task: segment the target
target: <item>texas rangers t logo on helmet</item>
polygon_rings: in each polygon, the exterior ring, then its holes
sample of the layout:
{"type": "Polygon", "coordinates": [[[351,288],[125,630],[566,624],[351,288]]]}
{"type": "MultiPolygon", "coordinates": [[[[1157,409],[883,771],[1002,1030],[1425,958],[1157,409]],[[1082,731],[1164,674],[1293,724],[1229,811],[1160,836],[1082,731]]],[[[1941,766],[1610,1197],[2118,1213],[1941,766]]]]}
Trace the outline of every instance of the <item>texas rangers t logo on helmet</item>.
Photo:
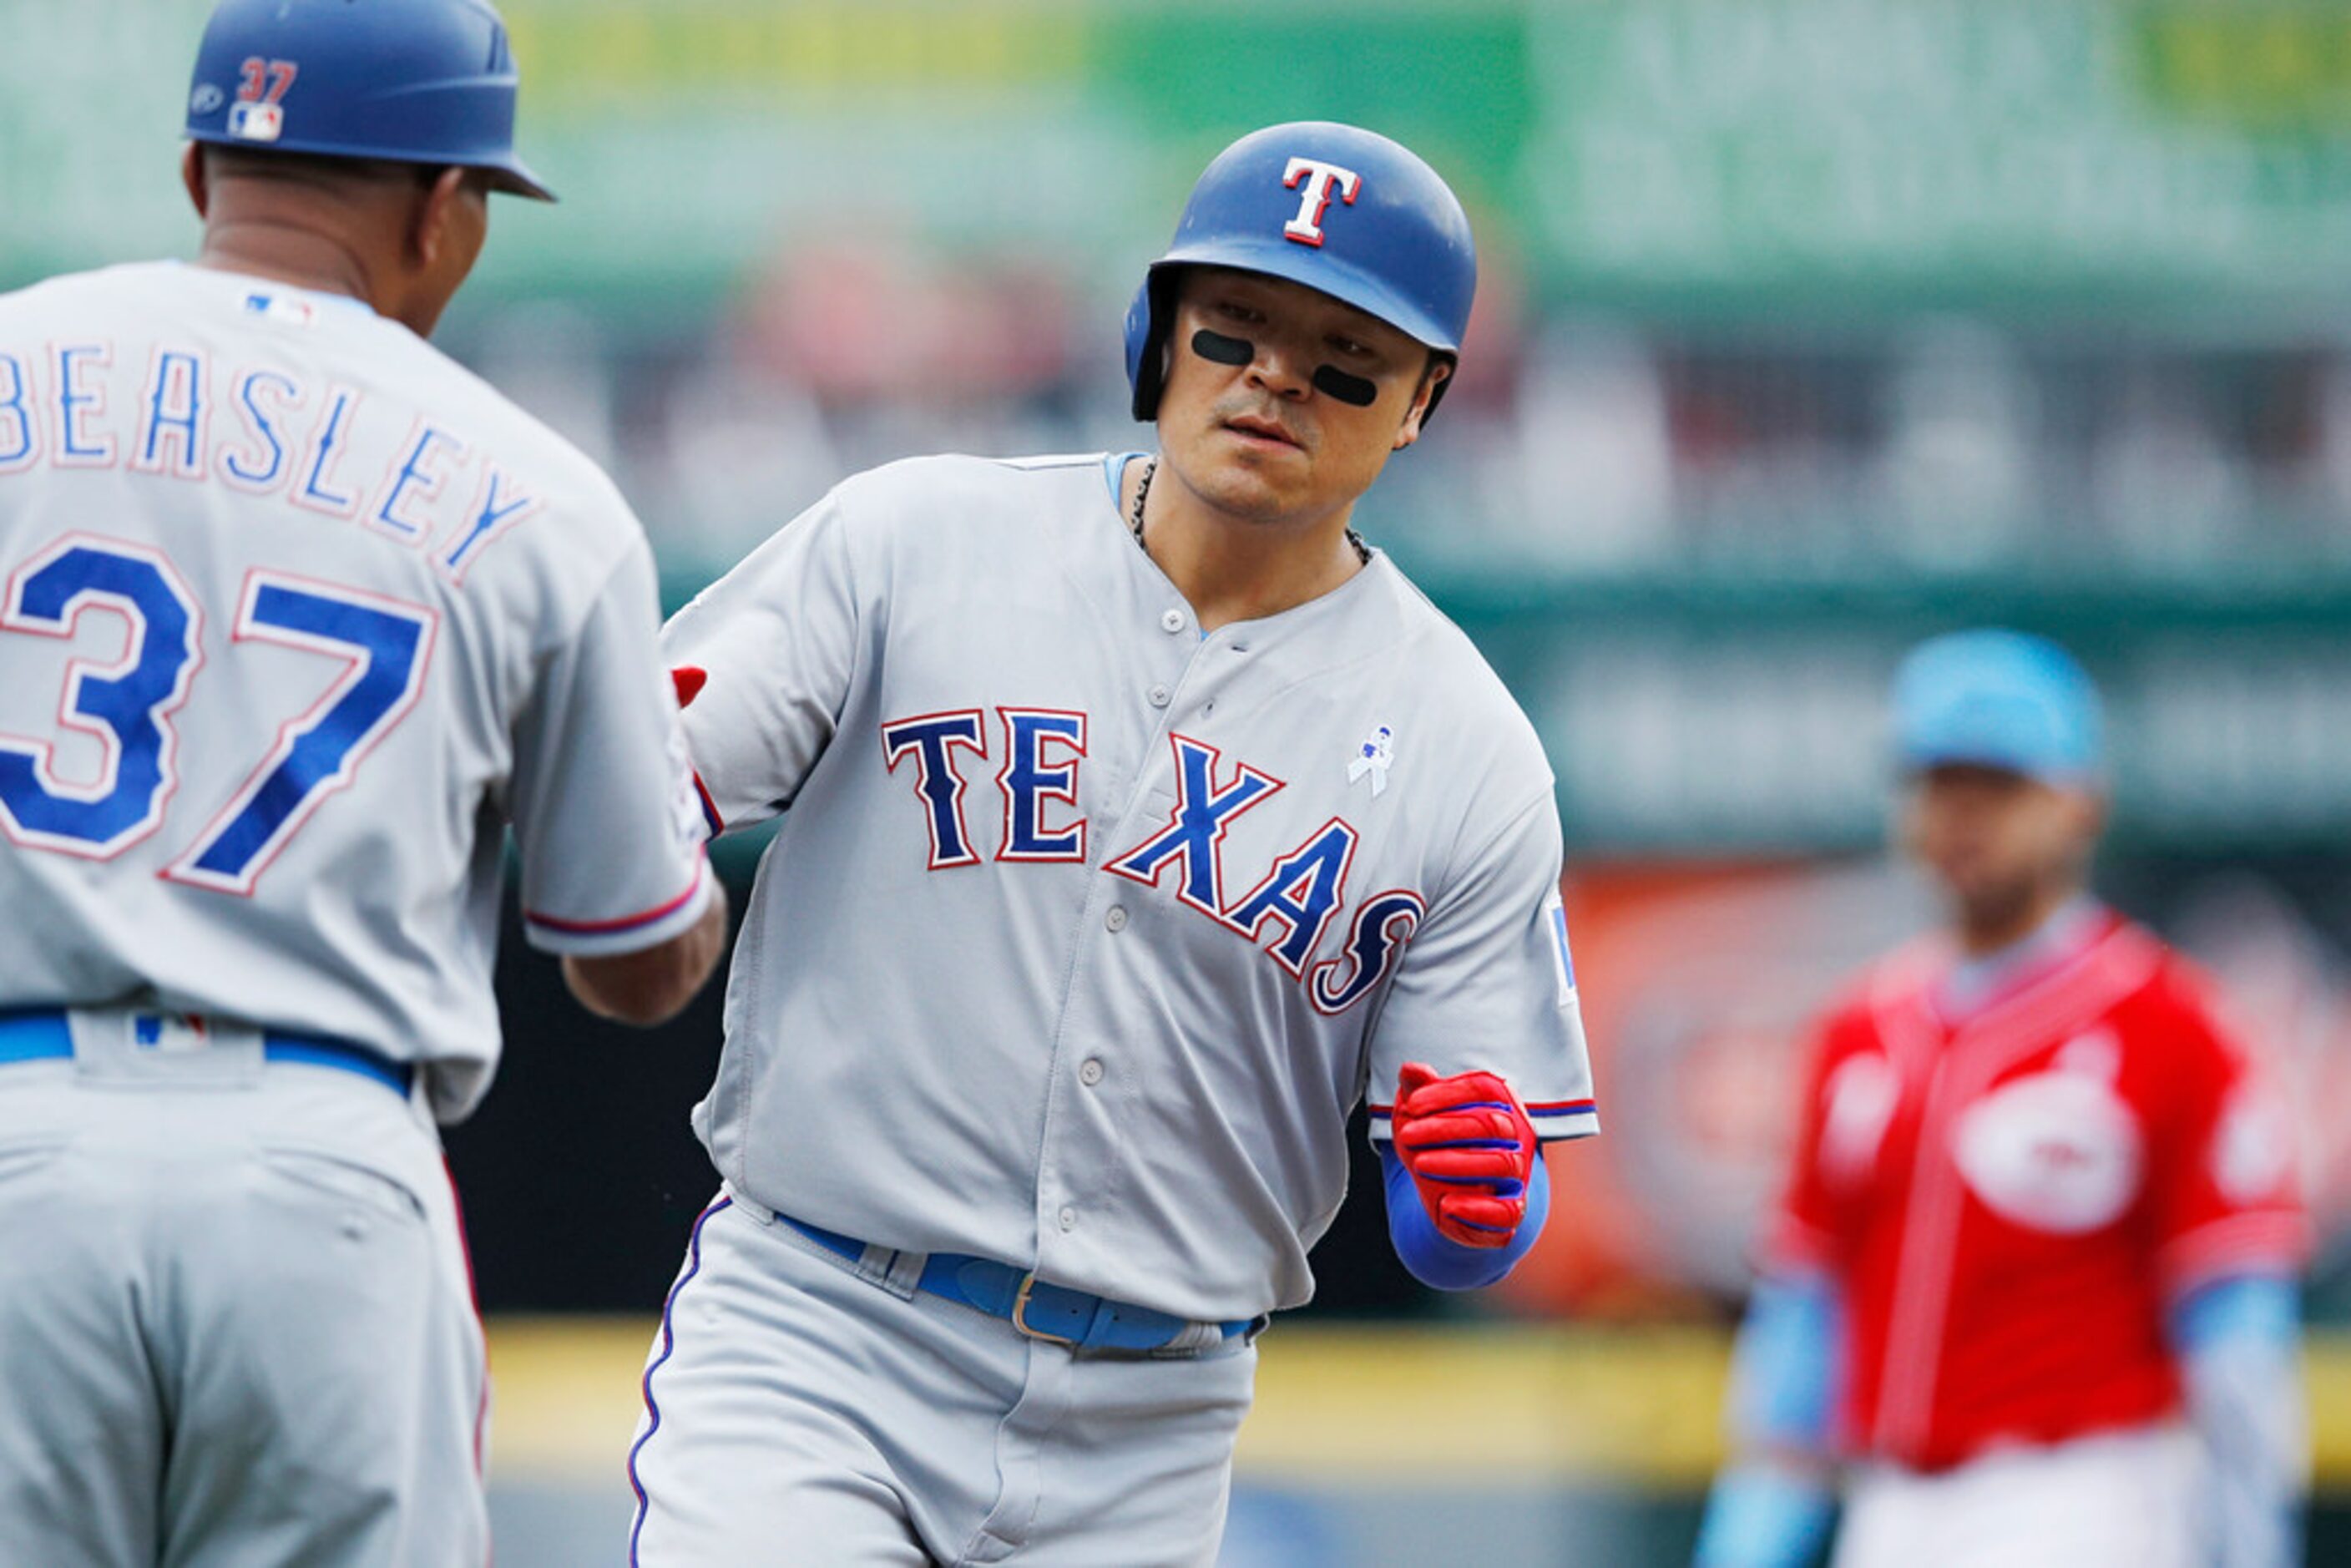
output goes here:
{"type": "Polygon", "coordinates": [[[1292,156],[1285,168],[1283,183],[1286,190],[1303,187],[1297,215],[1283,226],[1285,237],[1315,247],[1322,245],[1324,237],[1321,225],[1335,187],[1341,199],[1347,204],[1354,204],[1362,180],[1356,172],[1313,159],[1292,156]]]}

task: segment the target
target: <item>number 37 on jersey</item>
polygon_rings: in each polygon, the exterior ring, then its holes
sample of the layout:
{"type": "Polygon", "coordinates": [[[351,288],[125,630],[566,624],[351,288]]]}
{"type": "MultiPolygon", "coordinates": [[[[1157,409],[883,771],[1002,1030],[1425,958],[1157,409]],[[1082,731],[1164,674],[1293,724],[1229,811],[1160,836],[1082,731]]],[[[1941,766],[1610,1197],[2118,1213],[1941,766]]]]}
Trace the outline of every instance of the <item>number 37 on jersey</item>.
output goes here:
{"type": "MultiPolygon", "coordinates": [[[[78,650],[109,643],[97,622],[112,617],[125,631],[112,661],[80,653],[66,665],[56,724],[98,743],[99,766],[67,769],[57,756],[56,737],[0,734],[0,830],[17,846],[109,861],[165,828],[178,784],[178,722],[255,716],[204,711],[204,610],[171,562],[152,546],[78,532],[57,539],[11,571],[0,608],[0,649],[17,636],[65,639],[78,650]]],[[[274,740],[226,800],[195,803],[209,815],[177,846],[162,875],[178,883],[245,895],[323,802],[352,781],[362,760],[418,699],[439,623],[434,610],[259,567],[246,573],[231,632],[233,644],[266,642],[341,664],[308,709],[282,716],[274,740]]],[[[219,681],[220,703],[231,706],[258,688],[257,683],[219,681]]]]}

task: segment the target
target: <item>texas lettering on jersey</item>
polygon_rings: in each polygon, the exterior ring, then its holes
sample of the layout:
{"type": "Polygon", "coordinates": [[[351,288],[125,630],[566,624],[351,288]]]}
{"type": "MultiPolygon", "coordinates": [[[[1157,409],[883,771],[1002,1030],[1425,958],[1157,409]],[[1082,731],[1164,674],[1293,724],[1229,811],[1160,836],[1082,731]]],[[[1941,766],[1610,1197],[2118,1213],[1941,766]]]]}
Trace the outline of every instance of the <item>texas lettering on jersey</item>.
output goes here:
{"type": "MultiPolygon", "coordinates": [[[[1357,908],[1341,956],[1313,962],[1313,956],[1346,903],[1346,882],[1362,833],[1336,815],[1275,860],[1249,891],[1228,897],[1222,848],[1232,821],[1286,789],[1284,781],[1243,761],[1227,766],[1217,747],[1180,734],[1173,734],[1176,800],[1163,828],[1104,861],[1107,873],[1155,888],[1172,883],[1176,901],[1264,949],[1304,987],[1317,1009],[1335,1015],[1379,987],[1426,912],[1423,897],[1409,890],[1385,890],[1357,908]]],[[[1085,756],[1086,714],[999,706],[994,726],[978,707],[885,720],[879,734],[887,769],[908,767],[929,839],[929,868],[935,872],[983,863],[966,812],[972,783],[960,753],[981,763],[1003,755],[993,779],[1001,809],[997,862],[1086,862],[1088,821],[1069,814],[1078,800],[1077,774],[1085,756]]]]}
{"type": "MultiPolygon", "coordinates": [[[[462,432],[440,427],[429,414],[413,416],[381,474],[359,472],[347,459],[371,411],[361,392],[325,380],[310,380],[267,362],[220,363],[201,350],[158,347],[135,380],[117,365],[111,343],[93,340],[52,345],[38,354],[0,351],[0,476],[44,465],[61,469],[116,467],[193,483],[211,483],[365,527],[431,554],[440,570],[459,582],[485,549],[541,507],[539,497],[462,432]]],[[[278,320],[287,309],[316,310],[308,301],[256,291],[246,302],[257,319],[278,320]]]]}

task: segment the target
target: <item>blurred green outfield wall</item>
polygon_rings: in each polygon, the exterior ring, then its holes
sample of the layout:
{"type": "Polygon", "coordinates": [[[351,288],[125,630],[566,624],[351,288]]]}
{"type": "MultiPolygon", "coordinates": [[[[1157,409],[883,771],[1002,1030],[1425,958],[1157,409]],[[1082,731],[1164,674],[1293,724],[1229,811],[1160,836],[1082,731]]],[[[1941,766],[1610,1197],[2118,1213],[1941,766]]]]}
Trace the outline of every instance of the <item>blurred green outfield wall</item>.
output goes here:
{"type": "MultiPolygon", "coordinates": [[[[484,276],[494,289],[721,289],[790,228],[886,219],[956,242],[1030,241],[1125,272],[1207,152],[1249,124],[1323,115],[1364,120],[1420,146],[1468,194],[1491,240],[1522,252],[1550,296],[1657,310],[2010,298],[2133,311],[2258,300],[2337,314],[2351,238],[2351,6],[2304,0],[1471,0],[1436,8],[1393,0],[1314,0],[1281,6],[1092,0],[514,0],[506,6],[525,72],[522,141],[568,200],[556,213],[507,212],[484,276]]],[[[169,153],[203,0],[0,0],[0,282],[186,241],[169,153]]]]}

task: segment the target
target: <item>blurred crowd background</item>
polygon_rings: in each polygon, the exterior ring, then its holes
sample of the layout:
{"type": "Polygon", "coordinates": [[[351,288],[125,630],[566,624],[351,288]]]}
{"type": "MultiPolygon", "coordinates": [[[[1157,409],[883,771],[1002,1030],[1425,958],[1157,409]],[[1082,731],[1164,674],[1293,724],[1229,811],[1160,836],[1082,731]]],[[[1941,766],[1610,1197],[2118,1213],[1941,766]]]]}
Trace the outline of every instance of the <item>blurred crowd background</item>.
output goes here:
{"type": "MultiPolygon", "coordinates": [[[[1710,1448],[1721,1330],[1735,1315],[1750,1224],[1776,1179],[1802,1023],[1840,976],[1931,917],[1918,887],[1886,860],[1881,694],[1896,654],[1919,635],[1990,622],[2054,634],[2093,667],[2115,715],[2116,822],[2098,885],[2215,968],[2242,1024],[2294,1082],[2320,1237],[2308,1307],[2320,1331],[2351,1322],[2351,5],[2326,0],[506,0],[525,80],[520,144],[563,204],[499,204],[485,263],[439,340],[608,466],[645,518],[674,605],[853,469],[920,451],[1021,453],[1147,445],[1125,413],[1120,317],[1201,165],[1237,133],[1279,119],[1346,118],[1404,139],[1445,172],[1472,210],[1485,272],[1460,378],[1430,439],[1395,462],[1359,520],[1487,650],[1545,736],[1571,850],[1570,905],[1607,1135],[1558,1155],[1551,1233],[1509,1287],[1475,1304],[1426,1298],[1388,1258],[1375,1202],[1357,1203],[1317,1256],[1322,1300],[1267,1340],[1267,1437],[1245,1453],[1232,1562],[1415,1562],[1399,1505],[1330,1478],[1331,1432],[1276,1396],[1337,1390],[1402,1343],[1353,1320],[1436,1321],[1506,1385],[1531,1363],[1565,1385],[1593,1343],[1614,1392],[1545,1406],[1555,1427],[1621,1424],[1606,1460],[1528,1416],[1539,1458],[1415,1473],[1490,1532],[1485,1562],[1673,1562],[1710,1448]]],[[[565,1321],[508,1314],[651,1313],[712,1179],[684,1120],[716,1055],[716,998],[651,1039],[591,1025],[509,931],[506,1082],[453,1144],[494,1327],[533,1376],[565,1321]]],[[[0,0],[0,288],[67,268],[192,250],[175,134],[203,0],[0,0]]],[[[531,1470],[527,1412],[502,1561],[606,1561],[553,1546],[580,1486],[609,1506],[624,1428],[588,1482],[531,1470]]],[[[2322,1487],[2351,1490],[2351,1444],[2322,1398],[2322,1487]]],[[[2325,1496],[2313,1553],[2348,1552],[2343,1500],[2325,1496]]],[[[1393,1431],[1396,1474],[1426,1456],[1393,1431]]],[[[755,844],[721,862],[747,881],[755,844]]]]}

